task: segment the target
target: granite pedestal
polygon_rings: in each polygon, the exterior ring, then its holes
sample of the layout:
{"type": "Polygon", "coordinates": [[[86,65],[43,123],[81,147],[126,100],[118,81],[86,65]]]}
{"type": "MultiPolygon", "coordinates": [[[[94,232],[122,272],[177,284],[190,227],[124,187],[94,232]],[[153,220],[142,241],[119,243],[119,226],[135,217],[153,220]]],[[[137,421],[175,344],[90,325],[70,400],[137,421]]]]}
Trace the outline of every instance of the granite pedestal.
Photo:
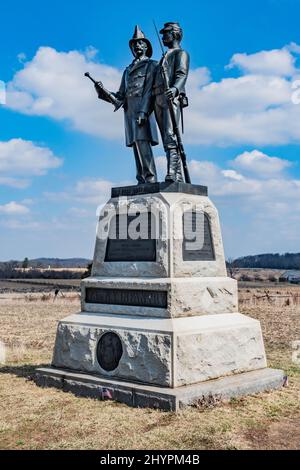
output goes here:
{"type": "Polygon", "coordinates": [[[149,185],[113,189],[111,199],[103,210],[99,222],[91,277],[82,281],[81,312],[73,314],[59,322],[51,368],[38,370],[36,377],[38,383],[75,391],[81,395],[110,398],[135,406],[146,406],[174,410],[186,405],[200,402],[214,396],[223,399],[280,387],[283,383],[283,372],[268,369],[260,325],[258,321],[238,313],[237,281],[227,277],[221,233],[217,210],[207,196],[207,188],[181,183],[149,185]]]}

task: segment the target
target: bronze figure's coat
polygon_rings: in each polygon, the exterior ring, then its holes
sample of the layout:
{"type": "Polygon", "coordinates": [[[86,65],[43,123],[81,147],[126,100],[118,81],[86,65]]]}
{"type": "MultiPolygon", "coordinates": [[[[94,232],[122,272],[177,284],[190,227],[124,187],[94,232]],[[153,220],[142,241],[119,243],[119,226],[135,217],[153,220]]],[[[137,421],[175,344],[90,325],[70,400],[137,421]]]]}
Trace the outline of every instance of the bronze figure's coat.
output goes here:
{"type": "Polygon", "coordinates": [[[179,128],[180,119],[183,115],[182,110],[188,104],[185,90],[185,86],[189,71],[189,63],[190,61],[188,53],[182,49],[180,44],[183,36],[183,33],[179,23],[173,22],[165,23],[164,28],[159,32],[163,35],[162,40],[163,43],[168,49],[167,53],[163,53],[163,57],[158,67],[154,85],[153,93],[155,100],[154,105],[156,121],[159,127],[167,158],[167,172],[166,181],[183,181],[182,168],[182,163],[184,168],[184,173],[186,182],[190,183],[190,178],[186,162],[186,157],[179,128]]]}
{"type": "MultiPolygon", "coordinates": [[[[177,49],[169,50],[166,54],[164,60],[164,66],[169,79],[169,88],[173,87],[177,89],[177,95],[173,101],[173,105],[175,109],[177,119],[180,120],[180,102],[179,97],[185,94],[185,85],[187,80],[189,69],[189,56],[187,52],[179,48],[177,49]]],[[[153,92],[155,99],[155,115],[161,134],[165,150],[176,149],[177,143],[169,113],[167,100],[164,94],[164,86],[160,67],[158,67],[154,85],[153,92]]]]}
{"type": "Polygon", "coordinates": [[[152,89],[157,68],[157,62],[148,58],[146,58],[136,63],[134,62],[126,69],[123,75],[120,90],[116,93],[116,97],[124,102],[125,132],[127,146],[132,146],[134,142],[142,140],[149,141],[152,146],[158,145],[158,135],[153,110],[153,102],[152,89]],[[137,117],[139,112],[143,112],[148,115],[148,120],[143,126],[139,126],[137,122],[137,117]]]}
{"type": "Polygon", "coordinates": [[[129,46],[135,58],[133,62],[125,69],[118,93],[112,93],[105,89],[100,81],[95,83],[99,98],[103,100],[111,102],[117,111],[122,106],[124,110],[125,129],[126,145],[133,148],[136,165],[136,176],[138,184],[149,183],[155,183],[157,180],[156,168],[152,150],[152,146],[158,145],[158,135],[153,110],[153,98],[152,91],[158,63],[151,59],[152,53],[152,47],[150,42],[145,36],[138,26],[136,26],[133,37],[129,42],[129,46]]]}

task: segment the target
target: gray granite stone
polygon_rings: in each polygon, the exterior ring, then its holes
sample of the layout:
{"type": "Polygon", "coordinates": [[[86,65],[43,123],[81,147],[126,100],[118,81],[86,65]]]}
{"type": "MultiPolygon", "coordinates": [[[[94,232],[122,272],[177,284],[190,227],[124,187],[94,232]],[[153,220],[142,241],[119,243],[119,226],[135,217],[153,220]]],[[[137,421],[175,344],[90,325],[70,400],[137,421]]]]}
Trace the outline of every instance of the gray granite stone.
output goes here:
{"type": "Polygon", "coordinates": [[[63,319],[58,326],[53,359],[53,367],[50,372],[39,372],[39,380],[45,384],[55,384],[64,389],[95,397],[104,393],[107,386],[107,395],[112,394],[115,399],[134,406],[148,406],[156,408],[177,410],[181,405],[202,403],[211,396],[231,397],[277,387],[282,384],[282,372],[266,369],[266,359],[260,323],[238,312],[237,282],[227,277],[223,245],[218,213],[215,207],[207,197],[193,191],[180,192],[168,187],[165,192],[150,194],[141,193],[119,198],[113,197],[108,204],[106,218],[99,223],[98,234],[106,227],[109,234],[115,214],[123,215],[137,211],[144,214],[155,207],[157,216],[156,256],[144,256],[145,244],[110,244],[114,251],[106,257],[107,237],[97,236],[92,272],[92,276],[82,282],[82,311],[63,319]],[[183,215],[194,211],[205,214],[204,226],[206,235],[204,247],[199,246],[192,255],[182,228],[188,226],[194,228],[194,219],[186,220],[183,215]],[[121,258],[155,259],[155,261],[112,261],[119,252],[121,258]],[[98,347],[100,338],[109,332],[102,344],[98,347]],[[122,249],[127,246],[129,253],[123,256],[122,249]],[[113,294],[108,289],[114,291],[117,302],[113,303],[113,294]]]}
{"type": "Polygon", "coordinates": [[[128,380],[138,381],[168,386],[171,384],[171,376],[172,372],[171,363],[171,339],[169,334],[161,334],[158,332],[140,331],[118,328],[112,328],[98,327],[83,323],[79,324],[66,322],[60,322],[58,327],[52,364],[56,367],[63,367],[68,369],[112,377],[125,378],[128,380]],[[118,366],[114,371],[110,372],[103,370],[98,363],[96,351],[98,342],[102,335],[109,331],[113,331],[120,337],[123,348],[123,352],[122,357],[118,366]]]}
{"type": "Polygon", "coordinates": [[[135,407],[159,409],[165,411],[178,411],[183,408],[189,406],[203,407],[231,399],[281,388],[284,382],[284,375],[282,371],[268,368],[222,378],[194,385],[179,387],[173,389],[135,384],[109,379],[105,379],[82,373],[76,373],[62,369],[50,368],[37,369],[34,379],[37,385],[44,387],[55,387],[66,392],[71,392],[78,396],[83,396],[101,400],[110,396],[112,400],[121,402],[127,405],[135,407]]]}
{"type": "Polygon", "coordinates": [[[111,313],[129,315],[135,315],[173,318],[185,316],[212,315],[215,314],[234,313],[238,311],[237,285],[237,281],[227,277],[195,278],[140,278],[118,278],[96,277],[83,280],[81,300],[82,304],[82,311],[98,313],[111,313]],[[149,307],[141,306],[97,304],[86,302],[86,288],[121,290],[139,290],[144,292],[151,291],[167,292],[168,300],[166,308],[149,307]]]}
{"type": "Polygon", "coordinates": [[[140,317],[82,313],[69,316],[61,322],[58,328],[53,361],[53,366],[110,377],[171,387],[206,381],[218,377],[267,367],[266,358],[259,322],[238,313],[234,314],[205,315],[196,317],[164,318],[140,317]],[[118,366],[114,371],[108,372],[102,369],[97,360],[96,350],[99,339],[105,332],[115,332],[122,341],[123,353],[118,366]]]}
{"type": "Polygon", "coordinates": [[[211,201],[205,196],[188,195],[180,193],[165,193],[161,194],[138,196],[130,196],[126,198],[113,198],[108,202],[106,220],[99,223],[92,272],[92,277],[223,277],[227,276],[221,232],[217,210],[211,201]],[[145,212],[156,207],[154,212],[157,216],[157,226],[162,227],[156,241],[156,261],[143,261],[135,262],[117,261],[111,262],[105,260],[107,245],[107,238],[103,237],[103,226],[111,224],[116,213],[125,214],[138,208],[140,212],[145,212]],[[183,261],[183,224],[182,217],[185,211],[189,210],[194,207],[199,211],[207,214],[210,224],[215,255],[215,261],[183,261]]]}

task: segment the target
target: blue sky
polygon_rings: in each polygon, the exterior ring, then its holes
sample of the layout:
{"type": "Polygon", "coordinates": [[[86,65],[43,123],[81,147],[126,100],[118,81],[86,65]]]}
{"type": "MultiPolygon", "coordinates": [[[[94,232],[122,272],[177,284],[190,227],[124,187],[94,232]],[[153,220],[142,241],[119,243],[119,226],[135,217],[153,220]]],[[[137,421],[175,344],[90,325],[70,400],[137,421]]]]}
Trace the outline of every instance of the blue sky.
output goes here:
{"type": "MultiPolygon", "coordinates": [[[[264,252],[299,251],[300,205],[300,171],[298,161],[300,137],[300,106],[292,102],[292,84],[300,78],[299,54],[300,35],[299,30],[300,0],[222,1],[180,2],[164,3],[154,0],[150,4],[132,1],[126,6],[117,0],[112,7],[106,2],[53,1],[46,7],[39,1],[16,2],[1,5],[0,56],[0,79],[7,85],[6,104],[0,105],[0,226],[1,230],[0,259],[48,256],[92,256],[95,235],[96,207],[107,200],[110,186],[135,182],[132,152],[124,147],[122,112],[114,114],[108,104],[99,102],[90,83],[82,75],[88,70],[113,90],[117,89],[122,71],[132,59],[128,46],[135,24],[139,24],[154,46],[154,58],[160,58],[160,52],[152,25],[152,17],[160,27],[166,21],[179,21],[184,29],[183,47],[189,51],[191,58],[191,71],[188,83],[188,92],[191,104],[186,113],[186,129],[185,142],[194,183],[208,185],[210,195],[220,212],[226,255],[231,257],[264,252]]],[[[165,169],[163,149],[155,146],[158,168],[163,179],[165,169]]]]}

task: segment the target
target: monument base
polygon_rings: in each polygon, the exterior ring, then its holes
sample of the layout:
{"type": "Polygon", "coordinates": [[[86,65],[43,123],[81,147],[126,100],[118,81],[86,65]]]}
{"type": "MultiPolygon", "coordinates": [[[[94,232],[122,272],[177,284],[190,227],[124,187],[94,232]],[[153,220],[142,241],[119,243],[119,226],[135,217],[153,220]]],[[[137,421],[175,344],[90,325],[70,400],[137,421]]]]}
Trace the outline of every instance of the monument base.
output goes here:
{"type": "Polygon", "coordinates": [[[110,399],[135,407],[159,409],[165,411],[178,411],[187,406],[207,406],[242,396],[249,395],[281,388],[284,382],[284,373],[280,370],[266,368],[225,377],[196,384],[174,388],[175,389],[151,386],[101,378],[96,376],[49,367],[37,369],[34,380],[41,387],[55,387],[65,392],[71,392],[78,396],[88,397],[101,400],[110,399]]]}
{"type": "Polygon", "coordinates": [[[38,370],[35,381],[41,385],[54,386],[66,391],[72,391],[79,395],[113,399],[137,407],[149,407],[175,411],[187,405],[213,403],[217,401],[277,388],[283,384],[283,371],[268,370],[260,322],[238,312],[237,282],[227,277],[221,232],[217,209],[207,197],[207,188],[183,183],[159,184],[112,189],[112,197],[100,215],[91,277],[81,282],[81,312],[70,315],[59,322],[51,367],[38,370]],[[196,246],[191,243],[191,234],[198,234],[196,246]]]}
{"type": "Polygon", "coordinates": [[[80,373],[96,375],[109,380],[120,380],[132,383],[140,383],[154,386],[176,388],[223,377],[266,368],[267,364],[260,325],[258,321],[238,313],[232,313],[174,318],[156,318],[145,316],[122,315],[81,312],[63,319],[58,326],[52,362],[53,367],[80,373]],[[106,355],[100,348],[108,334],[106,355]],[[111,365],[110,358],[116,360],[111,365]],[[118,343],[121,349],[118,355],[118,343]]]}

